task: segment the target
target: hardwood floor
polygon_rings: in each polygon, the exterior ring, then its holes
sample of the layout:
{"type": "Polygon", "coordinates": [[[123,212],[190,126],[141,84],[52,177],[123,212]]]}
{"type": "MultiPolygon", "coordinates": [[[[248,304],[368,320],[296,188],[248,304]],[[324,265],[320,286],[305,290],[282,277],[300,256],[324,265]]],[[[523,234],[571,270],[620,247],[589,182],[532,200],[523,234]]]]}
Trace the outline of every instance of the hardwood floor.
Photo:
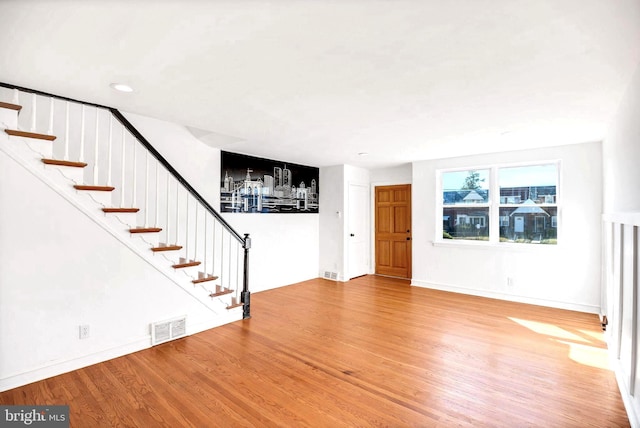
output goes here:
{"type": "Polygon", "coordinates": [[[252,295],[252,318],[2,393],[0,404],[70,404],[71,426],[76,427],[257,427],[272,426],[295,427],[409,426],[430,427],[623,427],[629,425],[613,372],[604,367],[607,357],[598,318],[594,315],[448,293],[409,286],[408,281],[368,276],[341,283],[318,279],[252,295]]]}

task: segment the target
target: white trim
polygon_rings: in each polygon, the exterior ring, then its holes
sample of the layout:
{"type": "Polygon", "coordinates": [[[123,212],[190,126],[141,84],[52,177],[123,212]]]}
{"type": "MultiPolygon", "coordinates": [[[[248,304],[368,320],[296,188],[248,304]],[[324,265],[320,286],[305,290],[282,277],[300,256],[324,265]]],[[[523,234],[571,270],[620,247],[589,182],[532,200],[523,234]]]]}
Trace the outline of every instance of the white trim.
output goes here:
{"type": "Polygon", "coordinates": [[[426,288],[457,293],[482,297],[492,298],[502,300],[562,309],[570,310],[588,313],[599,314],[600,310],[600,306],[543,299],[484,290],[457,286],[456,285],[436,283],[413,279],[410,285],[426,288]]]}
{"type": "Polygon", "coordinates": [[[618,213],[604,213],[602,216],[602,220],[606,222],[615,223],[621,223],[629,225],[640,226],[640,212],[622,212],[618,213]]]}
{"type": "Polygon", "coordinates": [[[435,201],[436,218],[434,244],[457,245],[464,245],[470,243],[474,245],[488,245],[492,247],[497,246],[512,245],[517,246],[540,245],[536,243],[506,243],[500,241],[500,208],[519,207],[523,204],[502,204],[500,198],[499,170],[506,168],[519,168],[546,165],[556,165],[556,186],[555,203],[551,204],[547,203],[537,204],[535,206],[556,208],[557,221],[556,228],[556,244],[544,244],[545,247],[553,247],[559,245],[562,227],[560,226],[561,208],[561,179],[562,171],[560,159],[525,162],[493,164],[475,167],[441,168],[435,170],[436,175],[435,180],[436,184],[435,201]],[[489,170],[489,184],[487,189],[489,196],[488,202],[481,204],[453,204],[445,205],[443,199],[443,174],[457,172],[474,171],[489,170]],[[458,239],[452,240],[443,238],[444,231],[442,217],[445,208],[480,208],[489,207],[489,239],[484,241],[458,239]]]}

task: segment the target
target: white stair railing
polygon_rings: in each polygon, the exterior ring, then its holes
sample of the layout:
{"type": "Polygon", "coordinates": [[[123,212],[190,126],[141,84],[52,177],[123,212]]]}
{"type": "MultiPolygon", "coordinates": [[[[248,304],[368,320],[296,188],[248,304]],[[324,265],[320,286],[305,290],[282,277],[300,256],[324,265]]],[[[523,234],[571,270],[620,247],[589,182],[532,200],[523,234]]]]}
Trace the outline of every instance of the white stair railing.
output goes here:
{"type": "Polygon", "coordinates": [[[185,273],[187,278],[213,296],[234,291],[234,302],[243,301],[245,319],[249,317],[248,262],[249,237],[239,235],[150,144],[117,110],[0,83],[0,100],[23,106],[18,122],[19,130],[61,136],[52,142],[54,156],[66,161],[86,162],[84,158],[92,160],[90,174],[83,174],[85,182],[73,184],[100,186],[114,186],[115,190],[104,204],[104,208],[140,208],[135,218],[140,224],[131,224],[131,228],[162,228],[160,235],[164,241],[158,247],[181,246],[180,250],[166,251],[158,250],[158,262],[177,264],[181,261],[199,261],[200,265],[185,273]],[[219,277],[216,281],[208,279],[219,277]]]}

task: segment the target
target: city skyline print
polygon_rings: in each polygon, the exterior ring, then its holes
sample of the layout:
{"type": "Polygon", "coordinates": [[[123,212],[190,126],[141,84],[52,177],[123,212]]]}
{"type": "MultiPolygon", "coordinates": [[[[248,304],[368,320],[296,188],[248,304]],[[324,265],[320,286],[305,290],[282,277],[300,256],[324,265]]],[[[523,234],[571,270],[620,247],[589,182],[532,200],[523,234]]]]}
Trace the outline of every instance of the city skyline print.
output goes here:
{"type": "Polygon", "coordinates": [[[224,213],[318,213],[319,187],[319,168],[223,151],[221,151],[221,194],[220,211],[224,213]]]}

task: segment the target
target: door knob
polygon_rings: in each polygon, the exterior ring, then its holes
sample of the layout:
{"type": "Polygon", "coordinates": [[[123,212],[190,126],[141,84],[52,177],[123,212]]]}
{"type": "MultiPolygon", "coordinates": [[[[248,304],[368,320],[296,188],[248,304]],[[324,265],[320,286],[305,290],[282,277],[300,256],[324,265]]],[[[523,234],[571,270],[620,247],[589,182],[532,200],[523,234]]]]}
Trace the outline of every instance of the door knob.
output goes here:
{"type": "Polygon", "coordinates": [[[352,233],[349,235],[352,237],[356,236],[352,233]]]}

